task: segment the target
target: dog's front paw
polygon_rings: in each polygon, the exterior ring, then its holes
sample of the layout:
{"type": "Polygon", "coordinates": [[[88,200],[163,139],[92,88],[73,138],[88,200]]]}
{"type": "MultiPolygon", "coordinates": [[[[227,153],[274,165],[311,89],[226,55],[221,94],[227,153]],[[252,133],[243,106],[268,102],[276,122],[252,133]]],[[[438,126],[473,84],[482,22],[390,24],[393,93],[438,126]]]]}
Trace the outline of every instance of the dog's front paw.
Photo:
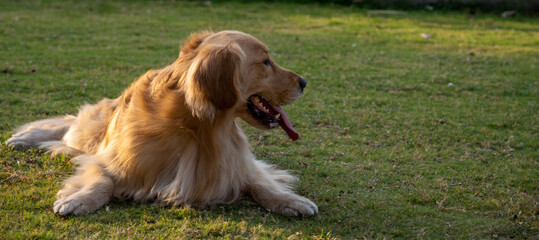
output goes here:
{"type": "Polygon", "coordinates": [[[293,194],[290,194],[286,196],[275,200],[270,203],[272,206],[269,207],[270,210],[277,213],[289,216],[310,216],[318,213],[318,209],[317,205],[310,200],[304,197],[293,194]]]}
{"type": "Polygon", "coordinates": [[[57,214],[63,216],[72,215],[70,214],[77,215],[86,214],[95,210],[90,204],[86,203],[83,201],[79,199],[73,198],[63,198],[55,201],[53,209],[55,214],[57,214]]]}

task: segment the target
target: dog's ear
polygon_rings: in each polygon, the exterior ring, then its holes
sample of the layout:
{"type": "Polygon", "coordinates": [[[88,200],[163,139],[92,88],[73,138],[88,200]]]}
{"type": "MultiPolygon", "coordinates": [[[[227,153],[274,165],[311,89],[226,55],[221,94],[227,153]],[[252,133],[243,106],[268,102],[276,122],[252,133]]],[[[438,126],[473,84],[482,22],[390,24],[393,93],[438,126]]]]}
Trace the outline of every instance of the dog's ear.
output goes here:
{"type": "Polygon", "coordinates": [[[215,33],[208,31],[204,31],[197,33],[193,33],[189,36],[187,40],[185,40],[180,47],[180,51],[179,55],[180,57],[188,54],[193,52],[204,40],[206,38],[215,33]]]}
{"type": "Polygon", "coordinates": [[[191,109],[194,115],[202,119],[212,119],[216,111],[225,110],[231,108],[237,103],[239,96],[237,87],[239,80],[243,74],[242,66],[245,56],[243,51],[237,44],[233,43],[226,46],[220,46],[210,45],[200,49],[190,66],[184,84],[186,103],[191,109]]]}

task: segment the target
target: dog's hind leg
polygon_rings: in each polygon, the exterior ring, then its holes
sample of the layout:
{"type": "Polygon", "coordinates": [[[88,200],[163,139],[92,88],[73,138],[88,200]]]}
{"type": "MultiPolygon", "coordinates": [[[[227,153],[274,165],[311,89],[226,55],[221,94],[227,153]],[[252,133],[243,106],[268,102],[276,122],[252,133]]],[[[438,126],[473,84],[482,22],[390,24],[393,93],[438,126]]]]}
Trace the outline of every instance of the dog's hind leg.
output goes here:
{"type": "MultiPolygon", "coordinates": [[[[94,163],[87,163],[80,167],[75,175],[66,180],[64,188],[57,193],[57,199],[54,203],[53,209],[55,213],[64,216],[73,214],[74,215],[86,214],[94,211],[98,209],[108,202],[111,198],[114,184],[111,178],[106,175],[102,168],[94,163]]],[[[93,158],[96,156],[82,155],[78,158],[93,158]]]]}
{"type": "Polygon", "coordinates": [[[24,147],[41,147],[49,149],[56,147],[60,144],[63,137],[77,118],[71,115],[66,115],[66,116],[42,120],[29,123],[18,128],[15,134],[5,142],[17,149],[20,149],[24,147]]]}

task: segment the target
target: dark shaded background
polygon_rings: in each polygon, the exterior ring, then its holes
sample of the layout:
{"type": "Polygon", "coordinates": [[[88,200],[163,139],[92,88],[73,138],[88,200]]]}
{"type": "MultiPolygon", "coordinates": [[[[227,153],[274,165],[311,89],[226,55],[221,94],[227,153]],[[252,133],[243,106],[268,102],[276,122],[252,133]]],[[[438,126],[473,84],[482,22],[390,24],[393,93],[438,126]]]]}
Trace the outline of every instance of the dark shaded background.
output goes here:
{"type": "Polygon", "coordinates": [[[473,12],[490,12],[517,11],[517,14],[532,15],[539,15],[539,0],[267,0],[270,2],[286,2],[309,3],[315,2],[320,3],[357,6],[362,8],[377,9],[398,9],[405,10],[410,9],[441,10],[453,10],[473,12]]]}

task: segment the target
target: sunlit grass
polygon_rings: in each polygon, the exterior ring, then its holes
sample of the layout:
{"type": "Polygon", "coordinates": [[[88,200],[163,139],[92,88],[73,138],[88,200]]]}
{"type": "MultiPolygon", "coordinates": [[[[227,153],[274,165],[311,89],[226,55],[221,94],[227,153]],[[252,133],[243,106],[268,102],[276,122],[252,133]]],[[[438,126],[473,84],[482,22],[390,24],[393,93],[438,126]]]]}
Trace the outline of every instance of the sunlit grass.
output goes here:
{"type": "Polygon", "coordinates": [[[32,120],[75,112],[81,104],[94,102],[103,97],[115,97],[145,70],[169,65],[177,56],[180,42],[192,31],[235,29],[250,33],[267,43],[276,62],[303,75],[309,81],[304,96],[285,108],[302,138],[292,143],[281,130],[261,132],[243,123],[257,157],[292,171],[300,180],[296,190],[319,205],[320,214],[312,218],[298,219],[276,215],[246,201],[234,205],[203,209],[176,207],[165,208],[116,200],[94,214],[66,219],[55,216],[51,209],[62,179],[71,173],[73,167],[66,157],[52,158],[38,150],[16,151],[2,144],[0,152],[0,236],[7,238],[233,238],[405,238],[458,238],[462,239],[505,238],[526,239],[539,235],[538,211],[539,107],[538,91],[539,23],[537,19],[524,17],[505,19],[492,15],[469,16],[458,12],[410,12],[406,15],[373,15],[362,9],[319,5],[214,3],[209,6],[202,2],[14,1],[1,1],[0,9],[0,140],[5,141],[16,126],[32,120]]]}

